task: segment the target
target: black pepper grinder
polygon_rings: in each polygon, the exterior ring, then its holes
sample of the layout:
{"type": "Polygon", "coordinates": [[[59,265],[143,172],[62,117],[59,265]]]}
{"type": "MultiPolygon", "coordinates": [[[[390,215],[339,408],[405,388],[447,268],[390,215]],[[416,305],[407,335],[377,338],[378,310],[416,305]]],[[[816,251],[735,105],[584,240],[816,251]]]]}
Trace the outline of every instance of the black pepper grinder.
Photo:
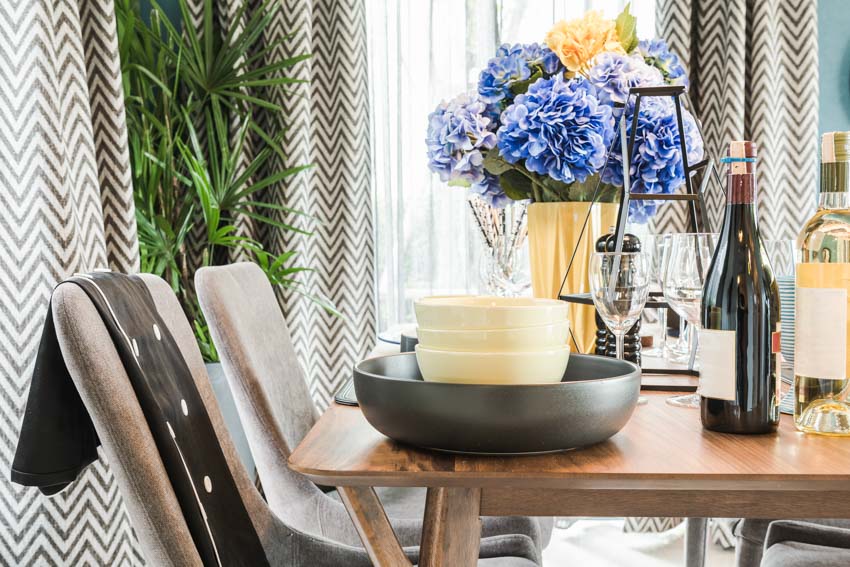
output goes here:
{"type": "MultiPolygon", "coordinates": [[[[616,357],[616,346],[614,334],[607,327],[598,311],[595,312],[595,319],[597,327],[595,354],[605,356],[616,357]]],[[[641,365],[641,340],[639,334],[641,321],[639,317],[635,324],[626,334],[624,338],[624,358],[629,361],[641,365]]],[[[595,248],[597,252],[615,252],[616,245],[613,226],[610,232],[602,236],[596,241],[595,248]]],[[[641,243],[637,236],[627,233],[623,237],[622,252],[641,252],[641,243]]]]}

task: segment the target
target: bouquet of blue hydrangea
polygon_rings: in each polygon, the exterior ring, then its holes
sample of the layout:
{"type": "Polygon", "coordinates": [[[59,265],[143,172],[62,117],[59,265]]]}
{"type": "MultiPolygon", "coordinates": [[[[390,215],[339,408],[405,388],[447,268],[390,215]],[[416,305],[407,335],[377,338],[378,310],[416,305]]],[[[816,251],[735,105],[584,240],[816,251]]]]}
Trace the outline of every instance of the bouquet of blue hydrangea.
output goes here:
{"type": "MultiPolygon", "coordinates": [[[[541,202],[590,201],[598,187],[597,201],[615,201],[624,182],[620,144],[613,144],[617,120],[625,111],[630,134],[634,106],[628,95],[631,88],[676,84],[687,86],[688,80],[679,59],[661,39],[637,41],[634,18],[626,8],[616,20],[607,20],[594,10],[575,20],[558,22],[547,34],[545,43],[502,45],[480,73],[477,92],[465,93],[439,105],[429,116],[427,139],[429,167],[446,183],[467,187],[496,208],[515,200],[541,202]]],[[[653,97],[645,99],[639,111],[634,151],[629,164],[632,191],[651,194],[671,193],[684,184],[684,167],[673,100],[653,97]]],[[[683,120],[688,162],[694,164],[703,158],[703,143],[694,117],[686,109],[683,120]]],[[[654,201],[635,201],[630,211],[631,221],[643,223],[656,213],[654,201]]]]}

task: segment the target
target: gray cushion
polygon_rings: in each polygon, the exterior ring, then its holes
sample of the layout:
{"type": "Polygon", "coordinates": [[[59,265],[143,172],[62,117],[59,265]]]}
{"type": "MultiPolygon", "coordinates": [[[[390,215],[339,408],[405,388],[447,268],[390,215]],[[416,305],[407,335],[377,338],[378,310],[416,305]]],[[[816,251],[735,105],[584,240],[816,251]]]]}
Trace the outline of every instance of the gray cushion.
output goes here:
{"type": "Polygon", "coordinates": [[[803,521],[783,521],[773,521],[769,526],[765,538],[765,550],[761,565],[765,567],[834,567],[850,565],[850,530],[844,528],[803,521]]]}
{"type": "Polygon", "coordinates": [[[511,557],[499,557],[501,558],[481,559],[477,562],[479,567],[536,567],[537,564],[527,559],[511,557]]]}
{"type": "Polygon", "coordinates": [[[761,567],[847,567],[850,563],[850,550],[833,548],[796,542],[784,542],[775,544],[765,551],[761,563],[761,567]]]}
{"type": "MultiPolygon", "coordinates": [[[[741,567],[756,567],[760,565],[764,550],[765,540],[769,526],[775,520],[765,519],[742,519],[736,524],[735,533],[737,537],[736,554],[736,566],[741,567]]],[[[850,528],[850,520],[814,519],[806,522],[829,526],[850,528]]]]}

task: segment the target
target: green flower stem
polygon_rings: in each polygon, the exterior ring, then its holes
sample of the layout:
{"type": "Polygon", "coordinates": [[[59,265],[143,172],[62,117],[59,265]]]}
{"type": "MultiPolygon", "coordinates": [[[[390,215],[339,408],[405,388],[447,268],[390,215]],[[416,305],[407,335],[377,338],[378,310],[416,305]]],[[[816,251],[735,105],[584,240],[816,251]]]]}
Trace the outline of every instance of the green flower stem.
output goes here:
{"type": "Polygon", "coordinates": [[[511,164],[511,168],[523,175],[531,182],[532,190],[532,198],[534,202],[543,202],[543,196],[545,189],[533,175],[532,175],[523,167],[511,164]]]}

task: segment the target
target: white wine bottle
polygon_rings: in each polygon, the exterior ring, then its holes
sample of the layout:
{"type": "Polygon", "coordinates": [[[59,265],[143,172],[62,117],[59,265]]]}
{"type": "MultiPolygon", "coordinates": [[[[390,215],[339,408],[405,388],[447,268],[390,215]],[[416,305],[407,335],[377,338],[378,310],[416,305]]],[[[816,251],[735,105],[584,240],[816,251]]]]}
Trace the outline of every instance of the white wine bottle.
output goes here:
{"type": "Polygon", "coordinates": [[[850,335],[850,202],[850,132],[831,132],[823,135],[822,146],[820,195],[817,212],[805,225],[798,238],[799,258],[796,273],[795,372],[795,403],[794,418],[797,428],[805,432],[832,435],[850,436],[850,359],[848,355],[848,339],[850,335]]]}

